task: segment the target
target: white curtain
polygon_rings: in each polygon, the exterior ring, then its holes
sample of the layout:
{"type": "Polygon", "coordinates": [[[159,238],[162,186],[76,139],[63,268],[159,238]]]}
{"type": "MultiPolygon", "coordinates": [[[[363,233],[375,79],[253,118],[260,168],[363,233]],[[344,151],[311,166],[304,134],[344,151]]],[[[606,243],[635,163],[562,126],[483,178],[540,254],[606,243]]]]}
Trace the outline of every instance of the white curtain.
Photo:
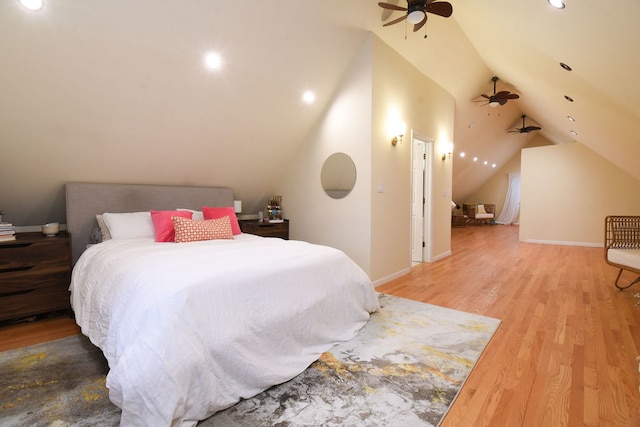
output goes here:
{"type": "Polygon", "coordinates": [[[520,173],[508,173],[508,187],[504,205],[499,217],[496,219],[496,223],[501,224],[519,224],[520,198],[520,173]]]}

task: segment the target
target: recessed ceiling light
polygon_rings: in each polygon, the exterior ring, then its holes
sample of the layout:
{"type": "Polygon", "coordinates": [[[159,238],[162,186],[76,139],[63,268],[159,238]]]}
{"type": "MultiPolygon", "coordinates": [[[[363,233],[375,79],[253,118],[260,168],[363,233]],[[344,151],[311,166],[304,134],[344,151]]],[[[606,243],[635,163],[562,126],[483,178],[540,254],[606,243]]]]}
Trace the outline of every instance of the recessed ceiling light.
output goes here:
{"type": "Polygon", "coordinates": [[[571,116],[568,115],[567,117],[568,119],[569,120],[573,122],[575,122],[575,118],[571,116]]]}
{"type": "Polygon", "coordinates": [[[564,97],[567,101],[572,102],[574,102],[574,100],[570,97],[567,95],[564,96],[564,97]]]}
{"type": "Polygon", "coordinates": [[[222,60],[220,55],[214,52],[210,52],[205,55],[205,59],[204,59],[206,67],[213,70],[215,69],[219,69],[220,68],[222,64],[222,60]]]}
{"type": "Polygon", "coordinates": [[[43,9],[44,5],[44,0],[19,0],[20,4],[27,9],[31,11],[39,11],[43,9]]]}
{"type": "Polygon", "coordinates": [[[460,155],[461,159],[462,158],[466,156],[466,153],[465,152],[461,152],[460,155]]]}
{"type": "Polygon", "coordinates": [[[564,63],[561,62],[560,65],[562,68],[568,71],[572,71],[572,68],[568,65],[564,63]]]}
{"type": "Polygon", "coordinates": [[[576,133],[578,132],[576,132],[572,130],[571,129],[571,133],[575,136],[579,135],[576,133]]]}
{"type": "Polygon", "coordinates": [[[303,101],[308,104],[310,104],[314,102],[316,98],[315,93],[309,90],[307,91],[305,91],[303,95],[303,101]]]}
{"type": "Polygon", "coordinates": [[[496,168],[496,164],[494,162],[492,165],[492,168],[496,168]]]}
{"type": "Polygon", "coordinates": [[[484,163],[482,164],[487,165],[488,163],[488,161],[484,161],[484,163]]]}
{"type": "Polygon", "coordinates": [[[479,159],[476,157],[474,157],[473,160],[475,162],[479,159]]]}
{"type": "Polygon", "coordinates": [[[558,9],[562,9],[565,8],[565,5],[563,1],[561,0],[547,0],[549,4],[553,7],[558,9]]]}

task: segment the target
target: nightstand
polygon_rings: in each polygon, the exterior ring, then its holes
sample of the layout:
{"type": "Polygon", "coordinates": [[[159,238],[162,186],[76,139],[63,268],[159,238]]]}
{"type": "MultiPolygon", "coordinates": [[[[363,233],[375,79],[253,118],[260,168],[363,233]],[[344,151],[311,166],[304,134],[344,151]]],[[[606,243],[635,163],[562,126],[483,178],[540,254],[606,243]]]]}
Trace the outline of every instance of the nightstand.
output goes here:
{"type": "Polygon", "coordinates": [[[57,236],[47,237],[37,231],[33,233],[16,233],[16,241],[0,242],[0,320],[24,317],[57,310],[70,309],[70,298],[69,289],[71,274],[70,251],[69,235],[65,232],[60,232],[57,236]]]}
{"type": "Polygon", "coordinates": [[[289,239],[289,220],[284,220],[284,222],[280,223],[259,222],[258,220],[239,220],[239,224],[242,231],[244,233],[252,234],[264,237],[275,237],[287,240],[289,239]]]}

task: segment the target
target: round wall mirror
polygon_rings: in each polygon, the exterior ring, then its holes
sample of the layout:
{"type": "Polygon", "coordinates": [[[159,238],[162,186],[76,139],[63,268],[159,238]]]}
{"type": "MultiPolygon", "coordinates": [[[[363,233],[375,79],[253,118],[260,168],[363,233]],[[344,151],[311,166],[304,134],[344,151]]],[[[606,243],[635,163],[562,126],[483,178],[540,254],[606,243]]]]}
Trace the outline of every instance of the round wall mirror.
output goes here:
{"type": "Polygon", "coordinates": [[[332,198],[339,199],[346,197],[354,187],[356,179],[356,168],[352,159],[345,153],[338,152],[331,155],[324,162],[321,172],[321,185],[327,195],[332,198]]]}

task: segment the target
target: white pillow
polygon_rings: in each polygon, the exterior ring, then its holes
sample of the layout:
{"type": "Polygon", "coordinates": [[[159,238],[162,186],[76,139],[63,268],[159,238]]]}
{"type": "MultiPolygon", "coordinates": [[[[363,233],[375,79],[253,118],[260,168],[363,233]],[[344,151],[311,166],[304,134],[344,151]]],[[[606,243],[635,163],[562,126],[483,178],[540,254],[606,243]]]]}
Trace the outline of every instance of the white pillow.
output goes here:
{"type": "Polygon", "coordinates": [[[204,220],[204,216],[202,211],[193,210],[191,209],[178,208],[175,210],[182,211],[189,211],[193,214],[191,219],[196,220],[204,220]]]}
{"type": "Polygon", "coordinates": [[[113,239],[123,239],[141,237],[150,237],[155,238],[155,229],[151,217],[150,212],[135,212],[133,213],[103,213],[103,219],[109,230],[110,234],[113,239]]]}
{"type": "Polygon", "coordinates": [[[480,214],[487,214],[487,213],[483,204],[479,204],[477,207],[477,213],[480,214]]]}

